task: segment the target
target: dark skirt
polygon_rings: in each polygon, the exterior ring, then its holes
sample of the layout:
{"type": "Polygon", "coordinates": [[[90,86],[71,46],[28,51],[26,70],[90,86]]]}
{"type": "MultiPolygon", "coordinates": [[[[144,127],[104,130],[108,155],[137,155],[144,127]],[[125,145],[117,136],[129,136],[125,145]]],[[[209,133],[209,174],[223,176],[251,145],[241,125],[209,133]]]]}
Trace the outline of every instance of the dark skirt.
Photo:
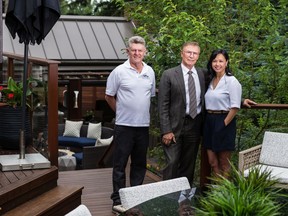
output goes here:
{"type": "Polygon", "coordinates": [[[205,121],[204,129],[203,144],[206,149],[210,149],[214,152],[229,151],[234,151],[235,149],[236,127],[236,117],[226,126],[225,127],[224,121],[227,115],[226,113],[224,114],[211,114],[207,113],[205,121]]]}

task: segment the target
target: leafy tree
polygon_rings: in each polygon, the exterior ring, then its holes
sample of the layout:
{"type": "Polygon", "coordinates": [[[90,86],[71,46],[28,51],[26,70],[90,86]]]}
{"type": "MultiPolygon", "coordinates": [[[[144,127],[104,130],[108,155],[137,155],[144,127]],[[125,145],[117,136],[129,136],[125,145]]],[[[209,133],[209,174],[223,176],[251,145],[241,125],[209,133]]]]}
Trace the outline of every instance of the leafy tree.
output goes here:
{"type": "MultiPolygon", "coordinates": [[[[288,97],[286,93],[288,86],[287,78],[288,58],[288,48],[287,1],[283,0],[276,1],[262,0],[253,1],[249,0],[230,1],[224,0],[193,0],[155,0],[151,1],[143,0],[126,1],[122,0],[113,0],[120,6],[124,7],[124,12],[136,25],[135,34],[141,35],[146,39],[149,52],[146,60],[154,69],[159,80],[164,70],[180,63],[180,48],[184,41],[199,41],[201,48],[201,55],[197,65],[205,68],[211,51],[217,48],[223,48],[229,51],[232,71],[242,84],[243,90],[243,97],[252,99],[260,103],[288,103],[288,97]]],[[[275,110],[248,110],[242,109],[238,116],[237,140],[238,150],[244,149],[259,143],[262,139],[264,130],[275,130],[288,132],[288,118],[287,111],[275,110]]]]}
{"type": "Polygon", "coordinates": [[[123,16],[123,10],[113,1],[99,1],[96,5],[94,10],[94,14],[98,16],[123,16]]]}
{"type": "Polygon", "coordinates": [[[61,9],[61,14],[66,15],[93,15],[94,7],[95,9],[96,0],[90,1],[92,0],[62,0],[60,1],[61,9]]]}
{"type": "Polygon", "coordinates": [[[61,10],[62,14],[69,15],[81,15],[100,16],[123,16],[123,12],[114,1],[104,0],[62,0],[60,1],[61,5],[61,10]]]}

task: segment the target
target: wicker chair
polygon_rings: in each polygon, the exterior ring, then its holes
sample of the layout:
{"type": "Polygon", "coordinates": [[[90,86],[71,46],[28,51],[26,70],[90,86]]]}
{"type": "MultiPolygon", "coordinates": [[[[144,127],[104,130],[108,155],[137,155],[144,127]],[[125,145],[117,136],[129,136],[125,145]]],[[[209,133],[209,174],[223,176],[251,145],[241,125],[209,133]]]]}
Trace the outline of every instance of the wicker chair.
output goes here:
{"type": "Polygon", "coordinates": [[[288,134],[284,133],[270,132],[265,132],[262,144],[248,149],[243,151],[239,152],[239,162],[238,166],[240,172],[244,173],[244,177],[249,175],[249,169],[254,167],[258,167],[262,171],[266,170],[271,171],[271,176],[278,179],[280,187],[288,187],[288,134]]]}
{"type": "Polygon", "coordinates": [[[239,162],[238,166],[239,170],[243,173],[243,172],[251,167],[255,166],[255,165],[259,164],[259,160],[262,147],[262,144],[255,146],[246,150],[239,152],[239,162]]]}
{"type": "MultiPolygon", "coordinates": [[[[103,156],[107,154],[108,150],[109,152],[111,147],[113,144],[113,140],[110,145],[96,146],[95,145],[91,146],[85,146],[77,147],[69,146],[70,150],[76,154],[72,155],[76,157],[77,165],[76,169],[87,169],[104,168],[103,161],[103,156]],[[99,163],[101,159],[101,166],[99,163]]],[[[102,132],[101,133],[101,138],[103,139],[107,139],[114,135],[114,131],[113,129],[108,127],[102,126],[101,128],[102,132]]],[[[83,125],[81,128],[80,134],[83,138],[87,136],[88,125],[83,125]]],[[[63,133],[65,128],[65,124],[59,124],[58,127],[58,134],[60,137],[63,133]]],[[[65,146],[59,146],[59,148],[65,148],[65,146]]]]}
{"type": "MultiPolygon", "coordinates": [[[[103,157],[112,145],[113,145],[113,140],[110,145],[100,146],[87,146],[83,147],[83,152],[79,152],[74,154],[76,158],[77,162],[77,168],[80,169],[89,169],[104,168],[102,164],[100,165],[99,163],[102,159],[103,157]]],[[[110,128],[106,127],[102,127],[102,133],[101,138],[105,139],[109,138],[113,136],[114,130],[110,128]]]]}

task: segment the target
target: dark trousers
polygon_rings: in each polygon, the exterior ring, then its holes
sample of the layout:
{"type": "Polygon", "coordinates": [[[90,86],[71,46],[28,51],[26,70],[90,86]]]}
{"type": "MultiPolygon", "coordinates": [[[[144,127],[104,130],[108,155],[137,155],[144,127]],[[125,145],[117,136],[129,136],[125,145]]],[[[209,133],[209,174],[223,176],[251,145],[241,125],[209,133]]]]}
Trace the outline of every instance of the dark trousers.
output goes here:
{"type": "Polygon", "coordinates": [[[125,169],[130,155],[131,156],[130,175],[130,186],[142,185],[146,172],[146,166],[147,158],[146,160],[147,151],[149,143],[149,127],[132,127],[115,125],[114,132],[114,139],[115,147],[113,155],[113,172],[112,176],[113,182],[113,192],[111,198],[115,204],[120,204],[119,189],[126,187],[126,176],[125,169]]]}
{"type": "Polygon", "coordinates": [[[190,117],[185,117],[184,125],[183,125],[180,136],[176,139],[176,143],[173,143],[169,146],[163,145],[165,155],[167,164],[163,171],[163,180],[173,179],[179,177],[186,177],[190,183],[191,187],[192,187],[197,156],[199,147],[201,141],[202,119],[201,113],[193,119],[190,117]]]}

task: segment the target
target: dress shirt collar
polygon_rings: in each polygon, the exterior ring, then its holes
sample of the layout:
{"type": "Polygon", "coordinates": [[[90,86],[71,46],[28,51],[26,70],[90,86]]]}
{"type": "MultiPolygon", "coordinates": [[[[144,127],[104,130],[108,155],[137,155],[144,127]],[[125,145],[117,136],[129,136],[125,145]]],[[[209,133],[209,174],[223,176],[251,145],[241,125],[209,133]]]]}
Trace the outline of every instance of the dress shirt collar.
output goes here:
{"type": "MultiPolygon", "coordinates": [[[[181,63],[181,67],[182,69],[183,75],[187,75],[190,70],[184,65],[181,63]]],[[[197,74],[196,68],[193,66],[191,70],[193,73],[197,74]]]]}

